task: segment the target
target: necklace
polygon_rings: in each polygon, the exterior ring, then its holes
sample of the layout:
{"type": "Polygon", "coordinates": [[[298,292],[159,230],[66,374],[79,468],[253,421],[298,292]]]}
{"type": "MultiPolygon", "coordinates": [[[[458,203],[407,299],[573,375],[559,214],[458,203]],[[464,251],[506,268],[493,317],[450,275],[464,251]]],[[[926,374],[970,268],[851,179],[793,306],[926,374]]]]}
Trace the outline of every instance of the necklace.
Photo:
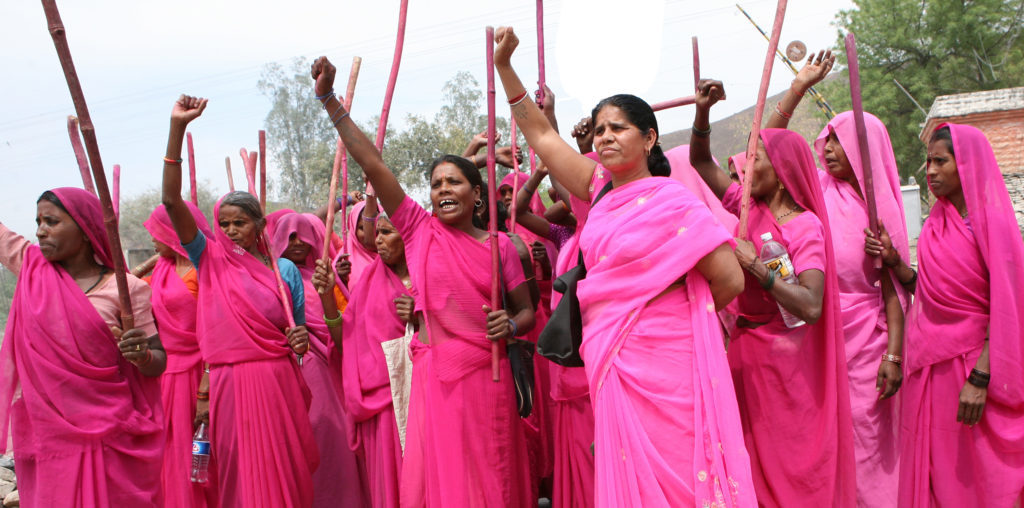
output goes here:
{"type": "Polygon", "coordinates": [[[101,270],[98,278],[94,284],[88,288],[85,292],[87,294],[97,287],[97,286],[102,280],[107,270],[105,266],[101,266],[101,270]]]}
{"type": "Polygon", "coordinates": [[[776,217],[776,222],[780,221],[784,218],[792,214],[798,210],[798,207],[794,207],[783,215],[776,217]]]}

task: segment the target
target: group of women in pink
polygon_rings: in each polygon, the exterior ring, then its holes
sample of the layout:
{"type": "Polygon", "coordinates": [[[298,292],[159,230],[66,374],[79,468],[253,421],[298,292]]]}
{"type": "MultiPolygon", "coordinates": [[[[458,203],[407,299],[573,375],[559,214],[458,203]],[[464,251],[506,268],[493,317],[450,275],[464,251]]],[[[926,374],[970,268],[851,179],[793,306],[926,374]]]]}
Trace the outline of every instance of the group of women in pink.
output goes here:
{"type": "Polygon", "coordinates": [[[865,114],[869,153],[861,153],[852,112],[832,118],[812,145],[784,127],[804,92],[830,72],[831,54],[812,55],[761,133],[746,181],[743,153],[730,158],[734,179],[711,158],[709,110],[726,95],[721,81],[700,80],[690,146],[662,152],[654,111],[632,94],[607,97],[573,131],[578,147],[563,142],[553,118],[553,96],[534,103],[510,64],[519,40],[510,27],[496,31],[494,64],[514,116],[544,169],[500,183],[504,203],[490,202],[475,161],[445,154],[427,165],[431,209],[414,202],[333,93],[336,68],[324,57],[312,65],[316,97],[375,192],[350,210],[345,239],[326,229],[323,215],[284,210],[265,215],[254,195],[231,191],[212,208],[213,228],[201,210],[181,198],[181,148],[186,126],[205,111],[207,100],[182,95],[174,105],[163,170],[163,201],[145,224],[161,257],[147,281],[128,275],[135,327],[123,330],[99,200],[84,189],[47,190],[37,201],[37,245],[0,225],[0,263],[20,277],[0,354],[0,443],[11,434],[24,506],[179,506],[528,507],[547,496],[556,507],[1020,506],[1024,477],[1024,247],[994,153],[981,130],[965,125],[941,124],[927,145],[927,177],[935,202],[921,232],[913,264],[896,163],[884,124],[865,114]],[[560,301],[550,282],[581,260],[588,269],[576,292],[582,315],[581,368],[563,367],[536,356],[531,395],[509,367],[536,339],[560,301]],[[210,482],[191,482],[191,436],[204,422],[210,424],[210,482]],[[489,235],[484,221],[513,203],[522,234],[489,235]],[[497,242],[503,309],[491,309],[491,242],[497,242]],[[879,224],[868,224],[865,180],[869,160],[879,224]],[[556,204],[547,210],[533,194],[549,174],[556,204]],[[783,246],[790,260],[781,264],[760,255],[769,241],[783,246]],[[492,380],[491,350],[500,343],[500,380],[492,380]],[[747,235],[738,238],[737,215],[749,206],[747,235]],[[520,417],[522,401],[533,402],[533,415],[520,417]]]}

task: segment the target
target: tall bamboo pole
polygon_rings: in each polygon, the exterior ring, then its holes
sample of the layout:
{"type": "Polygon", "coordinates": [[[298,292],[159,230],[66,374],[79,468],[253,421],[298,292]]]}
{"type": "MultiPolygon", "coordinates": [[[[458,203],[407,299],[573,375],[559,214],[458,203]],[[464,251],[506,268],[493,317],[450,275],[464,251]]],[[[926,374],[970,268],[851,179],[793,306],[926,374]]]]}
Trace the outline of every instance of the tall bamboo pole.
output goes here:
{"type": "Polygon", "coordinates": [[[756,105],[746,153],[747,158],[744,167],[743,188],[740,215],[739,238],[746,239],[747,234],[749,210],[751,195],[752,170],[759,140],[763,113],[775,55],[779,41],[787,4],[787,0],[778,0],[776,15],[765,61],[756,105]]]}
{"type": "Polygon", "coordinates": [[[652,110],[656,112],[680,106],[695,104],[695,96],[691,95],[675,99],[659,102],[651,105],[652,110]]]}
{"type": "Polygon", "coordinates": [[[92,179],[88,162],[79,131],[78,119],[74,116],[68,116],[67,123],[71,144],[79,167],[83,183],[83,188],[95,195],[96,191],[92,179]]]}
{"type": "MultiPolygon", "coordinates": [[[[491,295],[490,302],[492,311],[498,311],[501,307],[500,266],[497,223],[497,195],[496,191],[497,185],[495,174],[495,142],[496,138],[495,107],[495,82],[493,61],[494,43],[494,28],[489,26],[486,29],[487,98],[488,117],[487,138],[487,163],[489,212],[488,232],[491,250],[492,266],[491,295]]],[[[494,382],[499,382],[500,360],[499,342],[495,341],[491,343],[492,367],[492,378],[494,382]]]]}
{"type": "MultiPolygon", "coordinates": [[[[329,251],[330,241],[333,230],[338,183],[341,172],[343,159],[347,158],[347,153],[343,141],[339,135],[336,145],[336,152],[329,189],[328,209],[325,221],[325,238],[322,248],[321,257],[325,262],[329,260],[329,251]]],[[[361,65],[361,57],[353,57],[347,89],[342,103],[346,111],[350,111],[356,83],[361,65]]],[[[347,211],[347,170],[343,180],[342,212],[347,211]]],[[[342,239],[346,238],[347,232],[347,221],[343,219],[343,234],[342,239]]]]}
{"type": "Polygon", "coordinates": [[[259,150],[259,197],[261,208],[265,213],[266,210],[266,177],[266,130],[259,130],[258,136],[259,150]]]}
{"type": "Polygon", "coordinates": [[[235,189],[231,168],[230,157],[226,155],[225,160],[225,164],[230,193],[235,191],[235,189]]]}
{"type": "Polygon", "coordinates": [[[511,205],[509,210],[511,217],[509,227],[510,233],[515,234],[517,222],[517,198],[519,190],[519,165],[515,155],[518,147],[517,142],[517,127],[514,115],[510,115],[511,135],[512,161],[513,165],[512,169],[513,173],[513,189],[511,205]]]}
{"type": "Polygon", "coordinates": [[[188,131],[186,134],[187,143],[188,159],[190,186],[190,197],[193,204],[199,206],[198,199],[197,182],[193,141],[192,134],[188,131]]]}
{"type": "Polygon", "coordinates": [[[382,153],[390,109],[396,84],[403,51],[406,25],[406,18],[408,7],[408,0],[401,0],[399,16],[399,21],[393,58],[392,65],[387,85],[375,142],[378,151],[382,153]]]}
{"type": "Polygon", "coordinates": [[[241,148],[239,152],[242,159],[243,165],[248,186],[248,192],[258,198],[258,194],[256,188],[256,178],[255,174],[257,153],[249,153],[245,148],[241,148]]]}
{"type": "MultiPolygon", "coordinates": [[[[536,0],[536,20],[537,42],[538,70],[538,96],[539,104],[543,105],[545,97],[546,73],[544,41],[543,0],[536,0]]],[[[528,150],[528,156],[530,163],[530,173],[533,174],[537,165],[536,154],[533,147],[529,145],[528,150]]]]}
{"type": "MultiPolygon", "coordinates": [[[[869,142],[867,135],[863,109],[858,56],[854,33],[848,33],[845,39],[845,44],[847,56],[853,116],[859,144],[860,156],[863,174],[864,195],[867,207],[869,222],[869,227],[877,238],[878,230],[877,211],[869,142]]],[[[877,268],[881,268],[880,258],[875,258],[877,268]]]]}
{"type": "Polygon", "coordinates": [[[112,194],[112,205],[115,218],[119,220],[120,190],[120,182],[121,168],[119,164],[113,164],[113,171],[112,194]]]}
{"type": "Polygon", "coordinates": [[[116,220],[99,150],[94,128],[72,58],[65,31],[55,0],[42,0],[43,7],[50,33],[56,49],[80,123],[80,129],[85,144],[92,170],[95,187],[102,206],[107,239],[113,260],[116,283],[118,291],[122,330],[134,329],[134,321],[130,296],[127,283],[127,273],[116,220]]]}
{"type": "Polygon", "coordinates": [[[693,63],[694,81],[695,91],[697,89],[701,74],[700,69],[700,63],[698,41],[697,37],[693,36],[691,39],[692,43],[692,57],[693,63]]]}

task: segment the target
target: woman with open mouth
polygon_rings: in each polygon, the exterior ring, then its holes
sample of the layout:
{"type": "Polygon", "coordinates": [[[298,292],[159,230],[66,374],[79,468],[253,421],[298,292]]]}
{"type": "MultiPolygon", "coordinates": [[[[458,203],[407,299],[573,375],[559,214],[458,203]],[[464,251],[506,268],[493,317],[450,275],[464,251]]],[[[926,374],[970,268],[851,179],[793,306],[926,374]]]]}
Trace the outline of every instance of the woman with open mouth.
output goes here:
{"type": "Polygon", "coordinates": [[[264,229],[267,223],[257,197],[239,190],[225,195],[215,204],[213,237],[202,234],[181,196],[181,147],[187,125],[203,113],[208,100],[182,95],[174,104],[163,173],[163,201],[178,237],[199,275],[197,328],[202,357],[209,366],[211,445],[222,506],[311,506],[314,496],[312,474],[320,461],[309,418],[310,394],[294,356],[308,353],[303,280],[295,264],[286,258],[273,259],[264,229]],[[287,301],[282,301],[272,263],[277,263],[288,294],[287,301]],[[290,328],[284,306],[291,306],[296,326],[290,328]]]}
{"type": "Polygon", "coordinates": [[[37,200],[37,246],[0,224],[0,260],[18,279],[0,355],[0,447],[6,447],[9,428],[17,461],[18,488],[24,506],[153,506],[162,505],[160,473],[164,451],[164,424],[158,377],[166,368],[166,356],[151,313],[149,286],[129,273],[127,277],[135,328],[122,333],[118,292],[112,255],[105,235],[100,202],[94,194],[78,188],[58,188],[46,192],[37,200]]]}
{"type": "Polygon", "coordinates": [[[506,310],[490,310],[490,238],[474,211],[483,205],[481,194],[483,183],[475,164],[459,156],[445,155],[431,162],[428,172],[433,215],[407,195],[377,151],[332,92],[336,68],[323,56],[312,65],[316,96],[322,101],[347,149],[363,169],[381,204],[402,237],[416,301],[418,338],[412,342],[414,368],[400,493],[402,506],[532,506],[526,445],[509,368],[504,368],[498,383],[491,381],[491,341],[510,341],[529,332],[535,323],[532,304],[516,249],[505,235],[498,235],[502,287],[506,295],[506,310]]]}

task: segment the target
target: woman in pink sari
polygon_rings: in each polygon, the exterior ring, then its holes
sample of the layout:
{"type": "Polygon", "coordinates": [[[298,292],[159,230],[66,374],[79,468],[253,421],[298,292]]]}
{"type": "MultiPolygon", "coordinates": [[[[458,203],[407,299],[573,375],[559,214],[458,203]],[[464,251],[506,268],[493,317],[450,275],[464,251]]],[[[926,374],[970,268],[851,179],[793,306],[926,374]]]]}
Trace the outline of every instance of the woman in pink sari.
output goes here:
{"type": "Polygon", "coordinates": [[[3,375],[0,389],[0,443],[7,443],[10,428],[17,465],[18,485],[23,506],[92,506],[162,506],[160,474],[164,442],[163,419],[158,378],[166,366],[166,357],[156,331],[150,307],[150,288],[131,274],[127,275],[135,328],[121,333],[120,309],[111,253],[105,236],[100,202],[94,195],[81,189],[60,188],[45,192],[37,202],[37,246],[0,224],[0,263],[19,277],[0,352],[3,375]]]}
{"type": "Polygon", "coordinates": [[[617,95],[605,99],[593,109],[594,143],[601,160],[600,164],[574,150],[557,135],[534,102],[521,99],[526,92],[509,61],[518,41],[511,28],[499,28],[496,34],[495,66],[522,132],[559,182],[577,198],[591,203],[599,193],[606,194],[590,209],[579,242],[588,272],[577,288],[583,323],[583,341],[580,352],[585,364],[595,423],[596,506],[755,506],[755,500],[737,407],[715,311],[741,292],[742,274],[729,245],[730,235],[715,220],[708,209],[680,183],[667,177],[672,171],[658,144],[657,124],[650,106],[635,96],[617,95]],[[602,187],[591,183],[608,168],[611,178],[601,178],[602,187]]]}
{"type": "MultiPolygon", "coordinates": [[[[160,204],[143,224],[152,237],[155,248],[160,256],[149,282],[152,289],[152,310],[167,356],[167,369],[160,378],[161,396],[164,408],[166,441],[161,481],[166,506],[194,507],[216,506],[216,477],[205,484],[191,482],[192,440],[197,413],[208,412],[208,381],[205,389],[201,387],[204,371],[196,330],[198,276],[186,252],[178,239],[164,206],[160,204]]],[[[185,203],[203,234],[213,236],[207,221],[200,210],[190,202],[185,203]]]]}
{"type": "MultiPolygon", "coordinates": [[[[737,327],[729,345],[729,360],[735,382],[759,503],[763,506],[825,506],[848,507],[856,505],[856,483],[851,416],[836,272],[827,211],[818,182],[812,154],[799,134],[781,129],[764,129],[760,134],[751,179],[748,238],[737,239],[736,257],[747,272],[746,289],[738,300],[737,327]],[[765,232],[787,250],[797,280],[792,283],[782,280],[782,273],[759,258],[765,232]],[[804,323],[788,326],[784,320],[780,306],[804,323]]],[[[700,80],[697,96],[697,110],[690,147],[690,161],[729,211],[739,215],[742,190],[711,159],[709,109],[725,95],[720,81],[700,80]]]]}
{"type": "Polygon", "coordinates": [[[867,251],[881,256],[887,265],[895,265],[894,275],[916,294],[907,319],[905,380],[902,396],[899,506],[913,508],[936,506],[971,506],[1002,507],[1019,506],[1024,488],[1024,300],[1019,293],[1024,284],[1024,249],[1007,190],[989,142],[981,131],[968,125],[940,124],[928,143],[927,184],[937,199],[922,229],[918,245],[919,273],[908,266],[883,229],[881,241],[868,237],[867,251]]]}
{"type": "Polygon", "coordinates": [[[305,307],[306,326],[310,333],[310,351],[304,355],[301,370],[312,397],[309,415],[320,457],[320,464],[313,475],[314,507],[340,506],[356,508],[366,506],[369,495],[360,462],[350,445],[353,432],[343,402],[342,376],[343,372],[339,345],[334,342],[325,318],[330,307],[337,308],[336,302],[330,301],[327,308],[311,298],[317,294],[312,281],[316,260],[323,246],[325,225],[316,215],[291,212],[279,217],[275,225],[272,243],[274,256],[285,258],[295,263],[302,277],[304,292],[311,299],[305,307]]]}
{"type": "Polygon", "coordinates": [[[210,366],[210,412],[212,453],[216,463],[221,506],[311,506],[314,498],[312,475],[319,461],[308,414],[310,395],[292,353],[305,354],[309,347],[305,323],[303,284],[298,270],[289,259],[276,259],[288,299],[283,302],[263,231],[265,220],[255,197],[243,192],[229,193],[214,206],[214,235],[209,238],[201,232],[181,197],[181,147],[186,126],[205,110],[206,100],[181,95],[173,108],[164,168],[163,201],[175,230],[199,275],[197,330],[202,357],[210,366]],[[291,306],[297,326],[289,328],[284,305],[291,306]]]}
{"type": "MultiPolygon", "coordinates": [[[[353,288],[349,310],[344,314],[342,348],[342,375],[345,407],[355,426],[348,442],[365,463],[366,482],[370,505],[375,508],[398,508],[400,476],[402,466],[402,449],[393,402],[389,372],[381,343],[401,337],[405,334],[407,324],[412,322],[413,299],[410,292],[412,284],[406,262],[404,245],[396,227],[382,214],[376,222],[376,250],[379,255],[366,269],[361,283],[353,288]]],[[[324,281],[317,291],[329,292],[336,278],[325,264],[319,263],[313,282],[324,281]]]]}
{"type": "Polygon", "coordinates": [[[504,342],[529,332],[535,322],[532,304],[515,248],[505,235],[497,236],[501,258],[500,275],[507,298],[507,310],[490,310],[491,273],[490,242],[487,232],[475,221],[483,185],[478,171],[466,158],[446,155],[434,161],[429,172],[433,215],[409,198],[373,146],[331,92],[336,68],[323,56],[311,67],[316,89],[328,112],[336,115],[336,127],[351,155],[359,162],[391,220],[401,234],[416,299],[418,340],[413,341],[412,353],[414,366],[400,492],[402,506],[457,506],[522,507],[536,505],[530,497],[529,467],[522,424],[518,415],[509,362],[502,353],[500,382],[491,380],[491,340],[504,342]]]}

